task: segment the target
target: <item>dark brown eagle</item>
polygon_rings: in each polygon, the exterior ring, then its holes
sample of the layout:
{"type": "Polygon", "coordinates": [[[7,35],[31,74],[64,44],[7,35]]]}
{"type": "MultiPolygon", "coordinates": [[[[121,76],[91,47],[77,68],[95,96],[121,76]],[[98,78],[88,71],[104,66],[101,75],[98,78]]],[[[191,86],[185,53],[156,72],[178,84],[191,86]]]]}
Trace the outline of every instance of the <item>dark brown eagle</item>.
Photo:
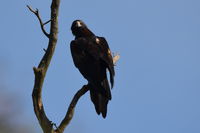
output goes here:
{"type": "Polygon", "coordinates": [[[114,67],[112,55],[107,42],[104,37],[101,37],[95,36],[95,34],[89,30],[87,26],[80,20],[75,20],[72,24],[71,28],[72,32],[75,37],[75,38],[71,43],[70,45],[72,57],[75,65],[83,76],[88,81],[88,85],[90,92],[91,99],[94,104],[97,114],[101,114],[105,119],[107,112],[107,105],[109,100],[111,100],[111,92],[109,88],[113,88],[115,71],[114,73],[114,67]],[[111,87],[110,86],[108,82],[106,70],[108,70],[110,75],[110,79],[111,87]]]}

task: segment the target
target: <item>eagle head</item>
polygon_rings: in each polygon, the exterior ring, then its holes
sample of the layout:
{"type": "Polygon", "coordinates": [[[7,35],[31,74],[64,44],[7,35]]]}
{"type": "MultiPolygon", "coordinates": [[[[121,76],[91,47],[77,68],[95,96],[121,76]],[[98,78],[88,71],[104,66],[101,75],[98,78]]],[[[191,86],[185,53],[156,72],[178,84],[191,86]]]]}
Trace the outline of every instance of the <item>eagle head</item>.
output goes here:
{"type": "Polygon", "coordinates": [[[71,28],[71,30],[74,36],[77,37],[83,37],[90,36],[94,35],[87,27],[85,23],[81,20],[77,20],[73,21],[71,28]]]}
{"type": "Polygon", "coordinates": [[[73,35],[77,36],[81,36],[80,35],[85,28],[87,28],[87,27],[84,23],[84,22],[80,20],[76,20],[74,21],[73,22],[71,28],[71,30],[73,34],[73,35]]]}

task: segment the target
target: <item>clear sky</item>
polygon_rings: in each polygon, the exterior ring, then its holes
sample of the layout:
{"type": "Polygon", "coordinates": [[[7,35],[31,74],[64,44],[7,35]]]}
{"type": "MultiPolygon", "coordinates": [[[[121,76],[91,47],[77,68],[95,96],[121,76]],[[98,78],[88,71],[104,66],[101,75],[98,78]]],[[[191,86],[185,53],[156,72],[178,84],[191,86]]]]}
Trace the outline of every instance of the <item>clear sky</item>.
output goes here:
{"type": "MultiPolygon", "coordinates": [[[[117,63],[114,89],[112,90],[113,100],[109,102],[107,119],[97,115],[88,93],[81,98],[76,108],[74,117],[65,133],[103,133],[193,133],[200,133],[200,127],[200,37],[200,0],[194,0],[97,0],[61,0],[59,20],[59,35],[57,47],[45,80],[43,91],[43,99],[46,112],[49,118],[55,123],[59,124],[65,114],[71,99],[78,89],[87,83],[73,64],[69,47],[70,41],[74,38],[71,33],[70,28],[72,21],[76,19],[82,19],[95,34],[106,38],[112,51],[120,53],[121,58],[117,63]]],[[[44,52],[42,49],[47,47],[48,40],[41,32],[37,18],[26,8],[26,4],[39,9],[42,17],[43,21],[49,20],[50,6],[51,0],[46,1],[36,0],[17,0],[10,1],[1,1],[0,8],[0,36],[1,47],[0,50],[1,74],[4,78],[0,82],[6,86],[8,92],[17,96],[20,100],[23,107],[23,113],[21,118],[29,123],[33,126],[36,132],[42,132],[33,111],[31,95],[34,79],[32,67],[37,66],[44,52]]]]}

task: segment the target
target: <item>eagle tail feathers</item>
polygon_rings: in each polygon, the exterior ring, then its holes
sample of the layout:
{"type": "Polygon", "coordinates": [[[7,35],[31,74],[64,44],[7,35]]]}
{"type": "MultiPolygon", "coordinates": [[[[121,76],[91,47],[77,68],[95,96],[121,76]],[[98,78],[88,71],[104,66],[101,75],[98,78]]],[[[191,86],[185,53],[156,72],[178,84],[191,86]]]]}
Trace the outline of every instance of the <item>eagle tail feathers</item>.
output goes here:
{"type": "Polygon", "coordinates": [[[90,84],[89,83],[90,89],[90,96],[93,103],[95,107],[95,109],[98,115],[101,114],[102,114],[103,118],[106,118],[107,112],[107,105],[109,100],[111,100],[111,94],[109,84],[107,79],[105,79],[102,83],[101,88],[97,87],[95,89],[95,86],[90,84]],[[100,91],[103,89],[104,89],[104,91],[100,91]]]}

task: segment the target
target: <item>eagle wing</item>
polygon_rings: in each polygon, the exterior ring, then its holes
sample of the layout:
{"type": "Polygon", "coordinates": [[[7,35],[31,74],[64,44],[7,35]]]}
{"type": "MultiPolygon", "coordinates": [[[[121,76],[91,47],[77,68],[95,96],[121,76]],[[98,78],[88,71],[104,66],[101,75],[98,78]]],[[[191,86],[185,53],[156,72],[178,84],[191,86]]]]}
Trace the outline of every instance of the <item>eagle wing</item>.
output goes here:
{"type": "Polygon", "coordinates": [[[112,54],[110,50],[109,46],[105,38],[103,37],[100,37],[96,38],[100,40],[98,41],[97,42],[97,43],[101,50],[101,59],[106,63],[106,67],[108,68],[110,75],[111,88],[113,87],[114,83],[114,74],[115,76],[114,66],[112,54]]]}
{"type": "Polygon", "coordinates": [[[85,46],[87,46],[87,40],[83,38],[79,38],[81,39],[78,39],[71,41],[70,47],[71,51],[71,53],[73,60],[74,64],[78,69],[82,63],[84,58],[85,58],[85,54],[84,52],[86,48],[85,46]]]}
{"type": "Polygon", "coordinates": [[[93,38],[89,41],[88,40],[87,46],[85,46],[86,51],[97,60],[101,60],[105,65],[107,69],[108,68],[110,75],[111,88],[113,88],[114,82],[114,75],[115,75],[113,59],[112,54],[110,50],[109,46],[105,38],[103,37],[98,37],[96,36],[93,38]]]}
{"type": "Polygon", "coordinates": [[[111,88],[113,87],[114,81],[114,75],[115,75],[113,59],[110,49],[106,40],[102,37],[96,37],[91,39],[79,38],[77,39],[72,41],[70,46],[71,48],[71,52],[75,66],[78,68],[80,68],[80,66],[83,62],[85,58],[86,55],[89,55],[96,60],[97,60],[104,62],[102,63],[105,64],[106,68],[108,68],[110,75],[111,88]]]}

